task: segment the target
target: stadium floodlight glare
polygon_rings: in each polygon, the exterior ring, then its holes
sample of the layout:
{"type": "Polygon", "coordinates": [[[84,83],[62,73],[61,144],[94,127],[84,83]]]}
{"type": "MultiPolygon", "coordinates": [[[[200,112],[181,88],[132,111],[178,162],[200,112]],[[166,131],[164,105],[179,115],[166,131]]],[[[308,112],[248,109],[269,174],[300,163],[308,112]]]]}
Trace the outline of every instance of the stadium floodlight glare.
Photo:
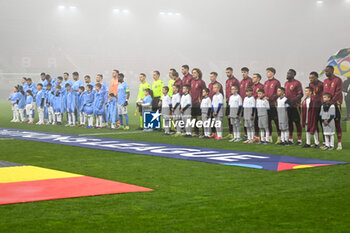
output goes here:
{"type": "Polygon", "coordinates": [[[65,9],[65,6],[64,5],[60,5],[59,4],[58,9],[61,10],[65,9]]]}
{"type": "Polygon", "coordinates": [[[322,5],[323,4],[323,0],[319,0],[316,2],[318,5],[322,5]]]}

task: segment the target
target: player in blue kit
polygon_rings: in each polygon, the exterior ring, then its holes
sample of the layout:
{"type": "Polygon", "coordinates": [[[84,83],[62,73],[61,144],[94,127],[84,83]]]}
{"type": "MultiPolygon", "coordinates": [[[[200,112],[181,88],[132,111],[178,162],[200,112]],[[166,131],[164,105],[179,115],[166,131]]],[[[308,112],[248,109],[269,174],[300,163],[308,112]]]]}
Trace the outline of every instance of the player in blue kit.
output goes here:
{"type": "Polygon", "coordinates": [[[117,114],[117,101],[115,95],[113,93],[109,93],[107,102],[106,107],[106,121],[111,124],[111,129],[115,129],[116,117],[115,115],[117,114]]]}
{"type": "Polygon", "coordinates": [[[23,90],[22,86],[19,85],[15,87],[17,91],[16,96],[16,100],[19,116],[18,121],[20,122],[24,122],[25,120],[24,112],[25,106],[25,94],[23,90]]]}
{"type": "Polygon", "coordinates": [[[75,126],[76,119],[75,118],[75,112],[77,100],[77,95],[78,93],[73,91],[71,88],[71,85],[68,83],[65,84],[65,89],[66,89],[64,98],[65,102],[65,109],[67,113],[67,118],[68,122],[67,122],[66,126],[75,126]]]}
{"type": "Polygon", "coordinates": [[[39,83],[38,85],[37,83],[37,92],[35,97],[37,110],[38,114],[39,120],[37,123],[37,125],[41,125],[44,124],[44,111],[45,95],[45,91],[43,89],[43,84],[39,83]]]}
{"type": "Polygon", "coordinates": [[[13,114],[13,119],[9,122],[16,122],[20,121],[18,119],[18,114],[17,97],[17,91],[18,91],[16,87],[15,86],[11,95],[10,95],[8,99],[11,103],[11,107],[13,114]]]}
{"type": "Polygon", "coordinates": [[[129,119],[127,110],[128,102],[130,95],[130,91],[127,83],[125,82],[124,81],[124,74],[120,73],[118,77],[118,82],[119,80],[117,99],[118,107],[119,121],[120,119],[121,128],[123,128],[123,115],[125,119],[125,125],[124,129],[127,130],[129,130],[129,119]]]}
{"type": "Polygon", "coordinates": [[[91,85],[87,85],[85,94],[83,100],[83,110],[88,123],[89,124],[85,127],[88,128],[93,128],[93,115],[94,111],[93,107],[94,103],[94,94],[92,91],[93,87],[91,85]]]}
{"type": "Polygon", "coordinates": [[[26,93],[27,98],[26,99],[26,103],[25,107],[27,116],[28,118],[28,123],[30,124],[34,123],[33,117],[34,101],[33,95],[31,90],[27,90],[26,93]]]}
{"type": "Polygon", "coordinates": [[[60,85],[56,85],[55,90],[55,94],[53,96],[53,108],[55,116],[57,121],[57,125],[62,125],[62,121],[63,105],[63,98],[62,94],[61,87],[60,85]]]}
{"type": "Polygon", "coordinates": [[[85,116],[83,109],[83,104],[85,93],[86,95],[85,88],[83,86],[79,87],[79,88],[77,100],[77,105],[78,105],[77,107],[80,120],[80,126],[85,126],[86,119],[85,116]]]}
{"type": "Polygon", "coordinates": [[[55,89],[52,88],[52,84],[50,83],[48,84],[47,84],[45,100],[46,105],[48,113],[48,120],[47,124],[50,124],[55,125],[56,123],[56,118],[54,113],[53,104],[53,100],[55,92],[55,89]]]}
{"type": "Polygon", "coordinates": [[[100,83],[96,83],[98,84],[95,84],[95,90],[94,107],[94,111],[96,128],[102,128],[102,117],[104,113],[105,102],[105,98],[104,94],[101,90],[102,85],[100,83]]]}

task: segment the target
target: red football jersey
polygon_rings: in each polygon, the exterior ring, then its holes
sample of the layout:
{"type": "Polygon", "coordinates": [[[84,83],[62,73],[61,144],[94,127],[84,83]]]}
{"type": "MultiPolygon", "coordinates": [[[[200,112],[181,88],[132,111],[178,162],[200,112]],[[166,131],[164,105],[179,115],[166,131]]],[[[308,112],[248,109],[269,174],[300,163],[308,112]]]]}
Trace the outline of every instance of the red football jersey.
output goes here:
{"type": "Polygon", "coordinates": [[[330,93],[332,96],[331,104],[342,104],[343,100],[342,90],[343,88],[343,84],[342,80],[338,77],[334,75],[333,76],[324,80],[324,88],[323,93],[330,93]]]}
{"type": "Polygon", "coordinates": [[[264,86],[265,96],[269,98],[269,102],[271,108],[271,106],[276,106],[276,101],[278,97],[277,94],[277,90],[280,86],[280,82],[277,79],[273,78],[269,80],[267,80],[264,84],[264,86]]]}
{"type": "Polygon", "coordinates": [[[291,107],[296,107],[301,104],[301,100],[303,96],[303,92],[302,85],[299,80],[293,79],[285,82],[284,89],[285,87],[285,95],[290,102],[291,107]]]}
{"type": "MultiPolygon", "coordinates": [[[[229,99],[231,95],[231,87],[233,86],[237,86],[238,88],[239,89],[239,81],[233,76],[232,76],[226,80],[225,90],[226,96],[226,101],[229,102],[229,99]]],[[[238,93],[239,91],[238,89],[238,93]]]]}
{"type": "Polygon", "coordinates": [[[253,83],[252,80],[252,78],[248,77],[246,79],[242,79],[240,82],[239,91],[241,97],[243,100],[246,96],[246,89],[247,87],[251,87],[253,83]]]}
{"type": "Polygon", "coordinates": [[[220,82],[214,81],[216,82],[211,82],[208,86],[210,93],[209,91],[209,95],[210,99],[212,99],[215,93],[214,94],[213,88],[214,84],[218,83],[219,84],[221,85],[220,92],[220,93],[224,95],[223,91],[223,87],[220,82]]]}
{"type": "Polygon", "coordinates": [[[192,105],[199,105],[201,103],[202,97],[202,90],[207,87],[206,86],[205,82],[201,79],[198,78],[197,80],[193,79],[192,78],[191,85],[191,89],[192,105]]]}

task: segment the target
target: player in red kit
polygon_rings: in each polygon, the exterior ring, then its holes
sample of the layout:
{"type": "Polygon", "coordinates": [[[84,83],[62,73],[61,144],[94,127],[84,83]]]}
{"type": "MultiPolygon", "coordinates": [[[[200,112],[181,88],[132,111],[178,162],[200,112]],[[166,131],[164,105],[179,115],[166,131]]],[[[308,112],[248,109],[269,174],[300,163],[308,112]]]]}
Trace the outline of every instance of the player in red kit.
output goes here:
{"type": "Polygon", "coordinates": [[[261,76],[259,73],[255,73],[257,74],[253,74],[252,81],[253,95],[256,100],[258,97],[258,91],[260,90],[264,90],[264,85],[260,82],[262,77],[261,76]]]}
{"type": "Polygon", "coordinates": [[[266,69],[267,73],[266,72],[268,80],[264,83],[265,98],[269,101],[270,108],[269,115],[269,123],[270,139],[269,139],[272,143],[272,119],[275,123],[278,134],[278,139],[276,143],[280,143],[281,130],[280,132],[279,127],[277,112],[276,103],[278,97],[277,94],[277,90],[280,86],[280,82],[274,77],[276,72],[276,70],[272,67],[270,67],[266,69]]]}
{"type": "Polygon", "coordinates": [[[183,65],[181,71],[184,76],[182,80],[182,85],[184,86],[186,85],[191,86],[191,82],[193,78],[191,74],[189,72],[189,66],[187,65],[183,65]]]}
{"type": "Polygon", "coordinates": [[[213,89],[214,84],[218,83],[221,86],[220,91],[221,94],[224,95],[223,89],[221,83],[220,84],[217,80],[218,74],[217,72],[211,72],[210,75],[210,82],[208,86],[210,93],[209,91],[209,96],[211,100],[212,100],[212,99],[215,94],[214,90],[213,89]]]}
{"type": "Polygon", "coordinates": [[[182,95],[182,86],[183,88],[181,77],[180,79],[179,74],[176,70],[174,73],[173,71],[173,76],[175,77],[175,81],[173,85],[174,86],[179,86],[179,94],[182,95]]]}
{"type": "Polygon", "coordinates": [[[325,70],[325,73],[327,77],[324,81],[324,87],[323,94],[327,93],[331,94],[332,98],[330,102],[330,104],[334,104],[336,107],[336,111],[335,124],[338,140],[338,145],[337,150],[342,150],[342,142],[341,144],[342,139],[341,118],[341,105],[343,101],[343,96],[342,92],[343,88],[343,82],[340,78],[335,75],[334,74],[334,67],[332,66],[327,66],[325,70]]]}
{"type": "MultiPolygon", "coordinates": [[[[264,85],[260,83],[261,78],[262,78],[260,74],[258,73],[254,73],[252,79],[252,83],[253,95],[256,100],[258,97],[258,91],[260,90],[264,90],[264,85]]],[[[259,141],[259,130],[258,123],[258,119],[256,116],[254,123],[255,132],[255,136],[254,141],[259,141]]]]}
{"type": "Polygon", "coordinates": [[[295,145],[300,146],[302,145],[302,128],[300,119],[301,107],[301,100],[303,96],[303,91],[301,82],[295,79],[296,73],[297,72],[293,69],[289,69],[287,73],[287,81],[286,81],[284,86],[285,90],[285,95],[286,97],[289,101],[290,106],[288,111],[289,135],[289,144],[293,144],[293,123],[295,123],[296,127],[298,140],[295,144],[295,145]]]}
{"type": "Polygon", "coordinates": [[[251,87],[253,83],[252,80],[253,79],[249,77],[249,69],[247,67],[243,67],[241,70],[242,76],[242,80],[240,82],[239,89],[241,98],[244,99],[246,95],[246,89],[247,87],[251,87]]]}
{"type": "MultiPolygon", "coordinates": [[[[232,86],[236,86],[239,87],[239,81],[234,77],[233,73],[233,69],[231,67],[227,67],[229,68],[226,68],[226,74],[228,78],[226,81],[225,85],[226,103],[226,116],[228,116],[230,111],[229,105],[229,101],[231,94],[231,90],[232,86]]],[[[229,139],[229,140],[233,139],[233,126],[231,123],[230,118],[228,118],[229,132],[229,134],[223,138],[225,139],[229,139]]]]}
{"type": "Polygon", "coordinates": [[[312,87],[313,91],[313,96],[314,96],[313,100],[319,103],[319,107],[321,106],[323,91],[323,82],[322,82],[317,78],[319,77],[317,72],[313,71],[315,72],[311,72],[309,76],[310,84],[309,82],[309,87],[312,87]]]}
{"type": "MultiPolygon", "coordinates": [[[[202,98],[202,90],[206,88],[206,84],[205,83],[202,79],[202,73],[200,69],[196,68],[192,69],[192,74],[193,78],[191,82],[191,87],[192,107],[192,116],[197,122],[197,118],[202,115],[201,114],[200,105],[202,98]]],[[[193,135],[191,136],[199,136],[199,129],[195,124],[195,131],[193,135]]]]}
{"type": "MultiPolygon", "coordinates": [[[[319,77],[318,73],[314,71],[310,73],[309,78],[310,81],[309,86],[310,87],[313,89],[313,98],[312,98],[315,103],[317,114],[319,115],[321,109],[323,92],[323,82],[322,82],[318,79],[319,77]]],[[[318,123],[318,118],[317,120],[317,125],[318,123]]],[[[323,141],[325,141],[324,139],[323,141]]],[[[321,128],[322,130],[322,127],[321,128]]]]}
{"type": "Polygon", "coordinates": [[[306,87],[305,90],[305,94],[306,98],[303,101],[301,105],[302,107],[302,127],[305,128],[306,134],[306,143],[303,147],[303,148],[307,148],[311,147],[311,135],[313,135],[315,144],[314,144],[313,148],[320,148],[319,144],[318,125],[318,119],[320,114],[319,107],[317,101],[315,101],[314,91],[312,87],[306,87]]]}

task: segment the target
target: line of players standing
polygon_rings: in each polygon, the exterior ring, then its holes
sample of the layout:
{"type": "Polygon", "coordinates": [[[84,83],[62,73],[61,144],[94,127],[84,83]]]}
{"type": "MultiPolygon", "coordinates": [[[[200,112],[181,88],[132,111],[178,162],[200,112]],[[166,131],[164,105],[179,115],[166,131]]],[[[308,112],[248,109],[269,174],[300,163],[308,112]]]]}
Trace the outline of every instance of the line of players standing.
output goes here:
{"type": "Polygon", "coordinates": [[[84,76],[84,82],[80,80],[78,72],[72,72],[73,80],[69,80],[69,74],[65,72],[63,76],[54,78],[47,74],[41,72],[40,80],[36,86],[31,78],[22,78],[21,85],[16,85],[9,98],[12,104],[13,116],[12,122],[23,122],[34,123],[35,110],[37,111],[39,120],[36,124],[56,124],[61,125],[63,121],[63,115],[67,114],[67,122],[66,126],[73,126],[78,125],[78,119],[80,119],[80,126],[86,126],[86,128],[93,128],[93,123],[95,119],[95,128],[101,128],[106,126],[110,123],[112,129],[117,128],[129,130],[129,120],[127,112],[127,107],[130,94],[129,88],[126,82],[124,82],[124,75],[117,70],[113,70],[112,74],[113,78],[111,82],[111,86],[109,90],[107,85],[103,80],[103,74],[97,74],[95,83],[88,74],[84,76]],[[125,127],[123,119],[125,119],[125,127]]]}
{"type": "MultiPolygon", "coordinates": [[[[241,69],[242,77],[240,81],[233,75],[233,70],[230,66],[226,70],[227,79],[225,85],[226,115],[228,118],[229,134],[222,139],[228,139],[231,141],[240,141],[236,134],[241,132],[235,132],[233,118],[237,117],[231,116],[232,106],[230,106],[230,98],[234,95],[232,89],[237,89],[237,93],[242,99],[242,105],[244,108],[244,100],[251,91],[255,101],[253,115],[254,121],[253,130],[254,136],[249,138],[250,134],[247,126],[244,126],[245,142],[250,143],[254,142],[265,143],[271,143],[273,130],[272,121],[274,122],[278,137],[276,144],[283,145],[287,145],[294,144],[293,140],[294,126],[295,124],[297,135],[297,140],[295,145],[302,145],[302,128],[305,128],[306,134],[306,142],[304,147],[311,147],[310,137],[314,135],[315,144],[312,147],[316,148],[320,147],[320,142],[318,138],[319,130],[319,124],[321,125],[324,145],[320,148],[331,150],[334,149],[334,135],[336,130],[338,141],[337,149],[342,150],[342,131],[340,122],[341,118],[341,106],[343,99],[343,83],[341,79],[334,74],[334,68],[331,66],[326,66],[325,73],[327,77],[322,83],[319,79],[317,72],[311,72],[309,76],[310,82],[307,88],[303,90],[302,85],[299,81],[295,79],[296,71],[291,68],[287,73],[287,80],[282,87],[280,81],[275,78],[276,70],[272,67],[266,68],[266,73],[267,79],[264,84],[260,82],[262,78],[260,74],[256,73],[249,77],[249,70],[246,66],[241,69]],[[266,110],[267,115],[266,120],[268,126],[265,128],[259,121],[259,109],[263,106],[268,106],[266,110]],[[259,129],[265,129],[265,133],[269,133],[259,139],[259,129]],[[264,100],[267,104],[258,106],[259,100],[264,100]],[[286,113],[285,116],[279,110],[284,108],[286,113]],[[303,100],[304,92],[306,96],[303,100]]],[[[172,98],[173,91],[173,87],[177,86],[181,95],[184,86],[188,87],[192,102],[191,111],[192,118],[196,119],[201,116],[201,104],[203,100],[203,92],[207,87],[205,82],[202,78],[202,72],[198,68],[192,69],[192,75],[188,65],[183,65],[181,71],[183,75],[182,80],[179,76],[178,72],[174,69],[170,69],[169,74],[170,79],[168,85],[168,95],[172,98]]],[[[152,109],[154,111],[161,108],[162,89],[163,84],[159,77],[159,72],[155,71],[153,75],[154,81],[152,85],[153,94],[152,109]]],[[[224,94],[223,86],[217,81],[217,72],[210,72],[210,82],[208,86],[209,91],[208,96],[212,101],[215,94],[214,86],[218,86],[222,95],[224,94]]],[[[150,86],[146,81],[145,75],[141,73],[138,99],[142,99],[144,90],[150,86]]],[[[211,138],[221,139],[216,133],[216,128],[211,128],[212,133],[211,138]]],[[[199,136],[199,128],[195,127],[192,136],[199,136]]],[[[140,116],[140,127],[142,127],[142,116],[140,116]]],[[[244,109],[238,113],[244,115],[244,109]]]]}

